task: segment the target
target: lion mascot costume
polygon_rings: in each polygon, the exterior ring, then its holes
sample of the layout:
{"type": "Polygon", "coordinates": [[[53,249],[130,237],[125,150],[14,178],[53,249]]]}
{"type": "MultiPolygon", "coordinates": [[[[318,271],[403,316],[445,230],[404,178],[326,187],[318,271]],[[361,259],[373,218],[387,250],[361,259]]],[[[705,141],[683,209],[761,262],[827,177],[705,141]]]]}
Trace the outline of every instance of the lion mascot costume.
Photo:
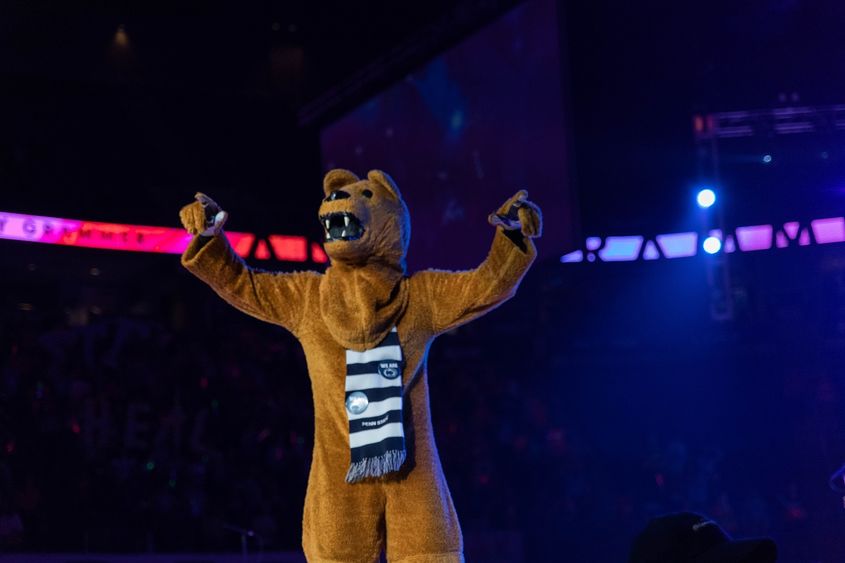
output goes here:
{"type": "Polygon", "coordinates": [[[315,418],[314,448],[303,514],[303,548],[308,561],[320,563],[374,563],[385,549],[389,562],[448,563],[464,561],[461,530],[439,460],[430,415],[427,367],[427,353],[435,337],[486,313],[511,297],[537,254],[532,238],[541,235],[541,211],[520,191],[489,217],[496,230],[489,255],[477,269],[458,272],[428,270],[406,275],[405,258],[410,236],[409,212],[392,178],[380,171],[371,171],[365,180],[346,170],[331,170],[326,176],[319,218],[325,233],[325,250],[332,264],[323,272],[272,273],[247,266],[233,250],[221,229],[228,215],[203,193],[179,212],[183,225],[194,236],[181,258],[182,264],[234,307],[254,317],[284,327],[298,339],[304,350],[312,387],[315,418]]]}

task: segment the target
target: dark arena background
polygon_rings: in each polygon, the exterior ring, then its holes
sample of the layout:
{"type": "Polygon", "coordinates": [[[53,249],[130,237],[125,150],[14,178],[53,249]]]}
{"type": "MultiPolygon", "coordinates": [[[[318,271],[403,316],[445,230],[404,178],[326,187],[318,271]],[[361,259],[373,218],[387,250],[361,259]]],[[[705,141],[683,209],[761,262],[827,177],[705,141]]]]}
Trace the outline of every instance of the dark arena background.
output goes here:
{"type": "Polygon", "coordinates": [[[284,271],[326,268],[317,215],[324,171],[334,167],[390,172],[408,201],[413,225],[409,269],[473,267],[483,259],[493,232],[485,217],[521,187],[545,211],[539,258],[513,299],[483,319],[440,337],[429,352],[431,403],[438,448],[464,533],[468,562],[625,562],[632,540],[652,516],[687,510],[707,514],[734,537],[772,537],[784,562],[845,562],[845,132],[845,4],[836,0],[665,2],[498,0],[380,2],[366,4],[267,0],[189,16],[163,15],[126,3],[95,13],[23,9],[23,2],[1,5],[0,32],[0,560],[27,562],[186,561],[301,561],[301,516],[314,436],[311,390],[302,350],[291,334],[235,311],[178,264],[188,239],[177,214],[201,190],[231,214],[226,227],[235,249],[254,267],[284,271]]]}

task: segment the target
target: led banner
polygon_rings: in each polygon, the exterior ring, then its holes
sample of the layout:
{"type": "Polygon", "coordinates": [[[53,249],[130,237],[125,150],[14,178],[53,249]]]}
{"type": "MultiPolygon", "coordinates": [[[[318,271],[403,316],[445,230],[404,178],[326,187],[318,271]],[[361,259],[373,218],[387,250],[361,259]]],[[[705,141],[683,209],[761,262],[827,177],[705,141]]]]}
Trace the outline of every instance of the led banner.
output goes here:
{"type": "MultiPolygon", "coordinates": [[[[144,226],[85,221],[5,212],[0,212],[0,239],[105,249],[157,253],[182,254],[192,236],[180,228],[144,226]]],[[[709,250],[703,247],[706,253],[726,252],[730,253],[845,242],[845,217],[814,219],[807,224],[788,222],[777,228],[771,224],[739,227],[725,235],[719,230],[710,231],[708,240],[715,238],[720,243],[709,250]]],[[[702,243],[697,232],[656,235],[652,241],[640,236],[587,237],[584,249],[571,252],[561,257],[563,263],[594,261],[610,262],[689,257],[697,255],[702,243]]],[[[309,241],[304,236],[272,235],[260,240],[253,233],[225,232],[233,248],[240,256],[263,260],[274,258],[280,261],[325,263],[329,260],[320,245],[309,241]]]]}
{"type": "MultiPolygon", "coordinates": [[[[159,227],[85,221],[14,213],[0,212],[0,239],[116,250],[158,253],[181,254],[191,239],[191,235],[181,228],[159,227]]],[[[226,235],[235,251],[244,258],[253,255],[258,259],[276,258],[277,260],[303,262],[308,260],[309,246],[307,239],[301,236],[271,235],[268,242],[259,239],[257,246],[255,234],[226,231],[226,235]]],[[[312,260],[325,263],[325,256],[319,246],[312,243],[310,247],[312,260]]]]}
{"type": "Polygon", "coordinates": [[[812,220],[805,224],[797,221],[791,221],[779,226],[769,224],[738,227],[732,231],[710,230],[706,239],[695,232],[660,234],[651,241],[640,235],[626,236],[588,237],[582,249],[571,252],[561,257],[562,263],[589,262],[611,262],[643,260],[669,259],[696,256],[701,248],[706,254],[746,252],[801,246],[819,245],[845,242],[845,217],[833,217],[812,220]]]}

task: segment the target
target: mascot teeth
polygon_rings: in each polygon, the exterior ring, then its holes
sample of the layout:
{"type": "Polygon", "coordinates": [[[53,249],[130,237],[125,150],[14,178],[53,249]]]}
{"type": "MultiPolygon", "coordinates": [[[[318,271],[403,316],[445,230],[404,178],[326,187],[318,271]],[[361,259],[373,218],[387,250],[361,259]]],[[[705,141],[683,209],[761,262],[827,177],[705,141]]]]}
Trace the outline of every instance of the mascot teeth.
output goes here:
{"type": "Polygon", "coordinates": [[[346,212],[337,212],[321,216],[320,220],[326,231],[325,241],[351,241],[359,239],[364,233],[364,229],[360,221],[354,214],[346,212]]]}

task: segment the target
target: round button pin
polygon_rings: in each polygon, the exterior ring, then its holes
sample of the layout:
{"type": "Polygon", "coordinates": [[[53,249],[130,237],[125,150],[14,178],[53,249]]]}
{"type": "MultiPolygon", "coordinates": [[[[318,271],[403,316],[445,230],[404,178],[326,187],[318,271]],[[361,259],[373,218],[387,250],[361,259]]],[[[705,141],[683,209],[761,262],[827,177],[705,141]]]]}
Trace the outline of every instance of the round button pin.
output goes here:
{"type": "Polygon", "coordinates": [[[356,415],[363,413],[367,409],[369,402],[366,394],[360,391],[357,391],[349,394],[346,400],[346,408],[351,414],[356,415]]]}

